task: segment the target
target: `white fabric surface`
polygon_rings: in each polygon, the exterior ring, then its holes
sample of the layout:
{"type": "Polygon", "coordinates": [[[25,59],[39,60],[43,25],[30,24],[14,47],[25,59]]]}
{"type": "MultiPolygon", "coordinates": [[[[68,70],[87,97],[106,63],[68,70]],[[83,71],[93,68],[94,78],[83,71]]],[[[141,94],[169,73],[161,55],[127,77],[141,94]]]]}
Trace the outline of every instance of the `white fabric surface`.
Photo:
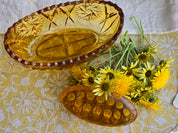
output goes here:
{"type": "MultiPolygon", "coordinates": [[[[113,2],[117,4],[123,9],[125,16],[124,28],[123,31],[128,30],[130,34],[135,34],[140,32],[135,28],[137,27],[133,22],[129,21],[129,17],[136,16],[137,20],[142,20],[143,28],[144,26],[145,33],[161,33],[173,31],[177,31],[178,29],[178,0],[110,0],[113,2]]],[[[9,27],[15,22],[19,19],[25,17],[25,16],[30,14],[33,12],[53,4],[58,4],[62,2],[72,1],[74,0],[0,0],[0,34],[5,33],[8,28],[9,27]]]]}

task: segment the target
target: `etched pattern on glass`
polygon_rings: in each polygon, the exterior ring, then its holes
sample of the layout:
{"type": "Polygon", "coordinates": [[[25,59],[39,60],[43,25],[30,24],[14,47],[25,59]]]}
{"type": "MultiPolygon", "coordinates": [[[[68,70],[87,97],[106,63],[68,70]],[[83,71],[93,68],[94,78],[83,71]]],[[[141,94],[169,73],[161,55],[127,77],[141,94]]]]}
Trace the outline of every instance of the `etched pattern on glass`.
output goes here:
{"type": "MultiPolygon", "coordinates": [[[[6,51],[9,47],[12,53],[9,52],[10,56],[17,60],[16,58],[20,58],[27,61],[31,62],[35,62],[34,65],[38,63],[49,63],[60,62],[81,57],[91,52],[95,51],[98,53],[107,49],[108,45],[112,45],[117,38],[118,37],[114,35],[119,35],[121,31],[123,23],[123,14],[121,9],[115,5],[110,2],[106,2],[90,1],[84,1],[86,2],[79,1],[78,5],[74,2],[70,3],[65,3],[48,7],[33,13],[21,19],[17,22],[10,28],[6,34],[5,44],[6,46],[6,51]]],[[[25,61],[21,61],[22,64],[25,61]]],[[[89,57],[90,55],[84,56],[89,57]]],[[[87,59],[84,60],[87,61],[87,59]]]]}

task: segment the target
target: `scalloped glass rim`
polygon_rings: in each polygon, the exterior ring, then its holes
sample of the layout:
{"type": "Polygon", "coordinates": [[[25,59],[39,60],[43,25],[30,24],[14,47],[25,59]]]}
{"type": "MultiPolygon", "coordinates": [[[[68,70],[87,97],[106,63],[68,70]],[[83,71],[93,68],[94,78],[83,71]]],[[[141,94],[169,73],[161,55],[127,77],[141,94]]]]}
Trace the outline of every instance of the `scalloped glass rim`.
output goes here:
{"type": "Polygon", "coordinates": [[[61,3],[57,5],[53,5],[37,11],[19,20],[10,27],[8,29],[6,33],[5,34],[4,41],[4,45],[7,52],[12,58],[26,66],[29,67],[36,69],[59,69],[68,68],[74,65],[79,65],[84,62],[86,62],[94,58],[99,54],[100,54],[109,48],[117,39],[117,38],[121,32],[121,31],[123,27],[124,19],[124,15],[121,8],[119,7],[115,4],[109,1],[105,1],[101,0],[100,1],[94,0],[82,0],[78,1],[75,1],[71,2],[61,3]],[[9,38],[9,33],[13,31],[10,31],[20,23],[27,19],[31,18],[31,16],[40,14],[41,13],[51,10],[54,8],[62,7],[70,5],[76,5],[82,3],[87,3],[88,2],[103,4],[107,4],[113,7],[117,10],[120,17],[120,24],[114,36],[107,42],[103,45],[96,49],[78,57],[72,58],[71,58],[67,60],[52,62],[39,62],[31,61],[22,58],[13,53],[13,52],[9,46],[8,40],[9,38]]]}

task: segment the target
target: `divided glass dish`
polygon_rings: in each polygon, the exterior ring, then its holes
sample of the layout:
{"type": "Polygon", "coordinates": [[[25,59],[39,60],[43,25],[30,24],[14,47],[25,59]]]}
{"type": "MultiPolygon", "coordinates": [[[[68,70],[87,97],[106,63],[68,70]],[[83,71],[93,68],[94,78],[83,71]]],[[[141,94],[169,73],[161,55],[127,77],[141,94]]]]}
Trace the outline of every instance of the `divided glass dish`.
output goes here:
{"type": "Polygon", "coordinates": [[[6,32],[4,42],[5,48],[8,53],[12,58],[25,65],[35,69],[59,69],[68,68],[74,65],[78,65],[91,59],[92,59],[110,47],[115,41],[120,33],[123,26],[124,16],[121,8],[111,2],[107,1],[87,0],[68,2],[50,6],[35,12],[21,19],[12,25],[6,32]]]}

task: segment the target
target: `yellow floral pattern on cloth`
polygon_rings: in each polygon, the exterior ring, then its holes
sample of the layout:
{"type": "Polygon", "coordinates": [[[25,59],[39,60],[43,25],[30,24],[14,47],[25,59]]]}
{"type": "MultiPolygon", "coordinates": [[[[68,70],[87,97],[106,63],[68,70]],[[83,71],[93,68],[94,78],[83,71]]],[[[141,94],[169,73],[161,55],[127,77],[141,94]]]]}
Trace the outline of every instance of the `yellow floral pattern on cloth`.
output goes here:
{"type": "MultiPolygon", "coordinates": [[[[13,133],[81,133],[146,133],[167,133],[173,129],[178,123],[178,110],[173,107],[172,102],[173,99],[176,94],[178,87],[178,76],[177,72],[178,70],[177,66],[178,56],[178,45],[177,47],[178,39],[178,32],[170,32],[172,33],[160,34],[151,34],[147,36],[151,43],[155,42],[159,43],[158,47],[159,55],[160,59],[169,60],[171,55],[175,61],[170,63],[171,65],[170,69],[171,73],[170,79],[164,88],[160,90],[159,96],[160,101],[160,105],[164,106],[163,110],[156,111],[152,111],[137,105],[138,117],[135,122],[129,125],[121,127],[107,127],[99,126],[92,124],[86,122],[74,116],[67,111],[63,106],[60,100],[60,95],[63,90],[69,86],[70,79],[70,75],[68,70],[34,70],[24,67],[19,63],[10,58],[6,51],[4,50],[3,41],[4,35],[0,35],[0,133],[6,133],[4,132],[13,133]]],[[[96,59],[96,62],[103,59],[105,57],[100,57],[96,59]]],[[[132,38],[138,35],[131,35],[132,38]]]]}

